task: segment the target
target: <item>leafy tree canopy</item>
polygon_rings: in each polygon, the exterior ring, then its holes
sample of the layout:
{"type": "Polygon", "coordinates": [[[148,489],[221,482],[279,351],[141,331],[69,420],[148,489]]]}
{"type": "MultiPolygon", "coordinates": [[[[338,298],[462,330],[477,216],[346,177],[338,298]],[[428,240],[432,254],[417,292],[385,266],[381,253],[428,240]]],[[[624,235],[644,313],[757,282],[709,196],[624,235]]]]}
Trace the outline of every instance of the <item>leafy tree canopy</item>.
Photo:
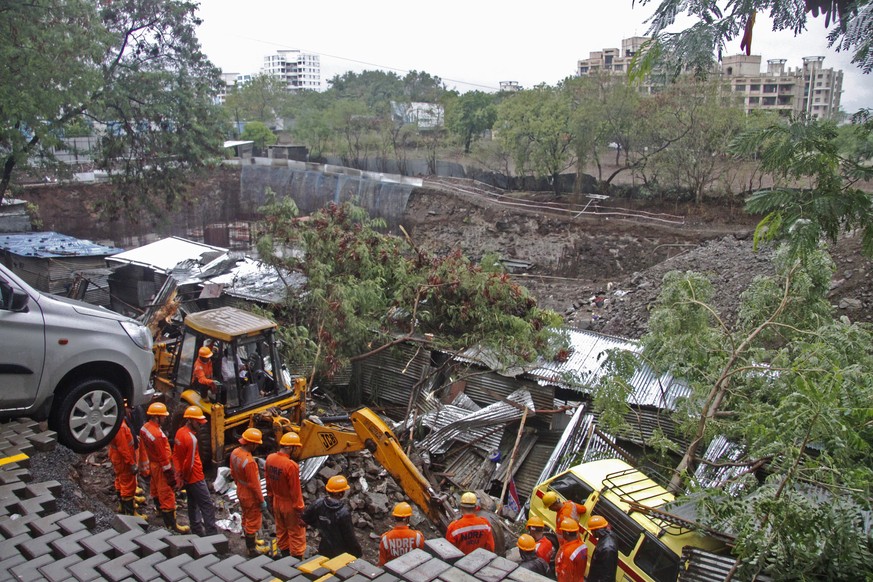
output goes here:
{"type": "Polygon", "coordinates": [[[276,135],[262,122],[257,121],[246,124],[240,139],[254,141],[254,145],[259,148],[263,148],[276,143],[277,139],[276,135]]]}
{"type": "Polygon", "coordinates": [[[249,82],[237,87],[230,91],[225,100],[224,107],[230,117],[236,122],[247,122],[258,121],[269,125],[273,125],[280,112],[287,108],[286,102],[291,98],[284,83],[280,79],[264,73],[257,75],[249,82]]]}
{"type": "Polygon", "coordinates": [[[330,375],[346,362],[366,357],[402,341],[422,341],[424,334],[433,334],[433,344],[448,351],[479,347],[488,354],[489,359],[509,366],[531,361],[538,356],[552,357],[567,341],[559,330],[561,316],[538,307],[530,294],[498,269],[476,265],[458,251],[442,258],[416,247],[410,239],[383,234],[384,222],[367,217],[366,211],[351,204],[331,205],[302,221],[295,220],[296,210],[292,200],[274,200],[262,210],[265,216],[264,235],[257,246],[262,257],[272,265],[304,272],[308,280],[306,294],[293,299],[300,324],[309,330],[310,345],[316,345],[319,367],[330,375]],[[288,252],[293,248],[303,249],[303,254],[288,252]]]}
{"type": "Polygon", "coordinates": [[[106,209],[112,212],[124,210],[134,217],[141,208],[154,209],[170,206],[186,192],[191,170],[201,168],[221,153],[223,121],[213,103],[220,81],[219,71],[202,54],[195,33],[197,3],[179,0],[127,0],[97,3],[85,0],[36,0],[28,2],[5,2],[0,27],[0,57],[8,77],[0,89],[0,146],[2,165],[0,200],[20,170],[28,165],[55,164],[53,152],[65,127],[91,125],[101,138],[92,153],[96,167],[106,170],[118,186],[116,195],[106,202],[106,209]]]}
{"type": "Polygon", "coordinates": [[[447,101],[446,112],[446,126],[452,133],[456,135],[463,145],[465,153],[469,153],[472,144],[476,136],[487,130],[491,129],[496,119],[496,96],[479,91],[471,91],[451,98],[447,101]]]}

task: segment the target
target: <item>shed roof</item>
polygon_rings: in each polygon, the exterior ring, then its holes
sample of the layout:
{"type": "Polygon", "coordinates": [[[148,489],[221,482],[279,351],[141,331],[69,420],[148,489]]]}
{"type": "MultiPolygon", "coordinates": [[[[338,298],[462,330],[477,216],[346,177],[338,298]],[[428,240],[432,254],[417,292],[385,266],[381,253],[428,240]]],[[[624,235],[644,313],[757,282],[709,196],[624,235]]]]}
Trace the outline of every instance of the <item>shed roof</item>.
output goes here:
{"type": "Polygon", "coordinates": [[[45,232],[0,234],[0,249],[16,255],[28,257],[43,258],[81,257],[99,257],[113,254],[123,250],[117,247],[111,247],[51,231],[45,232]]]}
{"type": "Polygon", "coordinates": [[[143,246],[126,251],[107,257],[107,261],[126,264],[134,264],[147,267],[163,273],[167,273],[180,262],[187,260],[195,260],[202,263],[205,255],[205,262],[209,262],[222,254],[227,253],[228,249],[188,240],[178,237],[168,237],[143,246]]]}

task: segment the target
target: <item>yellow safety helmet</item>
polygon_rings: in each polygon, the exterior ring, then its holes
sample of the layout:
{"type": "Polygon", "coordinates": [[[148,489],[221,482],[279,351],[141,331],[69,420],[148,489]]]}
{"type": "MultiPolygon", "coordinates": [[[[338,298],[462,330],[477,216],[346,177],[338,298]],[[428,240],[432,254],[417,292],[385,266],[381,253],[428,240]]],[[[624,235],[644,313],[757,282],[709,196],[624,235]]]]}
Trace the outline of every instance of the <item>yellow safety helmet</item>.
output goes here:
{"type": "Polygon", "coordinates": [[[478,498],[476,494],[472,492],[466,492],[461,495],[460,504],[462,507],[466,506],[470,507],[474,507],[478,506],[478,498]]]}
{"type": "Polygon", "coordinates": [[[282,447],[301,447],[302,445],[301,440],[299,436],[296,432],[288,432],[283,434],[280,440],[279,445],[282,447]]]}
{"type": "Polygon", "coordinates": [[[239,440],[240,444],[262,444],[262,434],[260,430],[256,428],[249,428],[244,431],[242,436],[239,440]]]}
{"type": "Polygon", "coordinates": [[[543,495],[542,500],[544,507],[549,508],[558,500],[557,494],[553,491],[548,491],[543,495]]]}
{"type": "Polygon", "coordinates": [[[147,416],[169,416],[169,413],[165,404],[161,402],[154,402],[148,407],[147,412],[147,416]]]}
{"type": "Polygon", "coordinates": [[[526,527],[530,528],[532,527],[539,528],[543,529],[545,526],[544,522],[540,517],[536,516],[531,516],[526,523],[526,527]]]}
{"type": "Polygon", "coordinates": [[[199,357],[206,358],[211,358],[213,354],[212,350],[208,347],[207,346],[203,346],[199,349],[198,353],[199,357]]]}
{"type": "Polygon", "coordinates": [[[201,408],[197,406],[192,405],[192,406],[187,407],[184,413],[183,418],[187,419],[191,419],[195,420],[202,421],[201,423],[205,423],[207,419],[206,418],[201,408]]]}
{"type": "Polygon", "coordinates": [[[587,523],[587,528],[589,531],[593,531],[604,528],[608,526],[608,522],[605,518],[599,515],[595,515],[590,517],[587,523]]]}
{"type": "Polygon", "coordinates": [[[522,551],[534,551],[536,548],[536,542],[534,538],[528,534],[522,534],[517,541],[517,547],[522,551]]]}
{"type": "Polygon", "coordinates": [[[564,518],[561,522],[559,526],[559,531],[570,532],[578,532],[580,528],[579,523],[575,520],[571,518],[564,518]]]}
{"type": "Polygon", "coordinates": [[[399,518],[406,518],[411,517],[413,512],[412,508],[410,504],[406,502],[401,502],[396,504],[393,510],[392,515],[399,518]]]}
{"type": "Polygon", "coordinates": [[[350,489],[347,479],[342,475],[334,475],[327,480],[326,486],[326,490],[331,493],[339,493],[350,489]]]}

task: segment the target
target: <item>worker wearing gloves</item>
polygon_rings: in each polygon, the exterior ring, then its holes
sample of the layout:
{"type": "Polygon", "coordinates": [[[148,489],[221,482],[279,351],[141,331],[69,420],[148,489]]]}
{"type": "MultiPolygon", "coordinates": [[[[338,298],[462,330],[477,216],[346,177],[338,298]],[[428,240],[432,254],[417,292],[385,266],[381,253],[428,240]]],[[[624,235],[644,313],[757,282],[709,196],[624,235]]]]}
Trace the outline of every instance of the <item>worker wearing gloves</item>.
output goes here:
{"type": "Polygon", "coordinates": [[[591,563],[588,578],[589,582],[615,582],[619,559],[617,544],[611,528],[606,519],[598,515],[594,515],[588,520],[587,529],[591,532],[591,536],[596,540],[596,545],[591,557],[591,563]]]}
{"type": "Polygon", "coordinates": [[[392,512],[395,522],[395,527],[382,535],[379,547],[379,567],[387,562],[403,555],[414,549],[423,547],[425,542],[422,532],[409,528],[409,522],[413,513],[411,505],[406,502],[397,503],[392,512]]]}
{"type": "Polygon", "coordinates": [[[558,531],[564,539],[556,558],[556,573],[558,582],[578,582],[584,580],[587,563],[587,545],[579,536],[580,527],[578,521],[571,518],[566,518],[559,524],[558,531]]]}
{"type": "Polygon", "coordinates": [[[215,522],[215,508],[208,488],[205,479],[198,447],[197,431],[199,426],[208,422],[201,408],[194,406],[189,406],[185,411],[183,416],[185,423],[177,430],[174,440],[173,460],[180,479],[179,487],[185,486],[188,496],[188,514],[191,530],[198,536],[214,535],[218,533],[215,522]]]}
{"type": "MultiPolygon", "coordinates": [[[[117,433],[108,446],[108,455],[113,467],[115,475],[115,487],[120,499],[120,513],[127,515],[136,515],[135,500],[141,503],[145,501],[144,497],[136,499],[138,463],[134,437],[126,418],[123,418],[117,433]]],[[[125,407],[127,410],[127,404],[125,400],[125,407]]]]}
{"type": "Polygon", "coordinates": [[[221,383],[213,379],[213,367],[212,360],[213,352],[208,346],[202,346],[198,352],[198,357],[193,366],[191,385],[192,389],[198,390],[202,399],[210,400],[210,392],[217,394],[215,400],[221,400],[217,393],[218,393],[221,383]]]}
{"type": "Polygon", "coordinates": [[[492,552],[495,548],[492,526],[488,520],[478,515],[478,498],[474,492],[466,492],[461,496],[460,505],[462,516],[458,519],[450,523],[446,532],[446,539],[466,555],[478,548],[483,548],[492,552]]]}
{"type": "Polygon", "coordinates": [[[318,499],[315,503],[306,508],[303,513],[303,519],[305,523],[318,529],[321,537],[318,549],[318,553],[329,558],[335,557],[343,553],[348,553],[356,557],[361,557],[363,553],[354,531],[350,510],[343,501],[346,491],[350,489],[347,479],[341,475],[334,475],[327,480],[326,487],[327,495],[318,499]]]}
{"type": "Polygon", "coordinates": [[[267,458],[265,470],[268,505],[274,517],[278,548],[283,556],[293,556],[301,560],[306,550],[306,528],[301,516],[304,506],[299,473],[299,466],[291,457],[293,449],[301,447],[301,442],[298,433],[287,432],[280,439],[278,452],[270,454],[267,458]]]}
{"type": "Polygon", "coordinates": [[[251,557],[269,552],[269,546],[265,541],[257,539],[256,535],[262,526],[263,512],[267,510],[267,505],[264,499],[260,484],[260,476],[257,464],[252,454],[258,445],[262,444],[262,432],[255,428],[247,428],[239,440],[240,446],[234,449],[230,458],[230,467],[231,475],[236,484],[238,498],[242,514],[242,524],[244,532],[246,546],[251,557]]]}
{"type": "MultiPolygon", "coordinates": [[[[561,524],[565,518],[574,519],[577,523],[586,510],[585,506],[569,500],[561,502],[554,491],[547,491],[542,498],[543,506],[556,513],[555,524],[561,524]]],[[[564,545],[563,537],[559,536],[559,547],[564,545]]]]}
{"type": "Polygon", "coordinates": [[[528,534],[523,534],[518,538],[517,545],[521,559],[520,567],[543,576],[548,576],[550,569],[549,562],[540,557],[537,553],[537,549],[536,542],[533,537],[528,534]]]}
{"type": "Polygon", "coordinates": [[[188,533],[191,529],[187,526],[176,524],[176,501],[174,492],[177,482],[172,460],[169,441],[160,425],[161,420],[169,415],[166,405],[156,401],[147,408],[147,421],[140,430],[140,441],[149,459],[150,469],[150,493],[153,499],[157,499],[157,503],[167,528],[178,533],[188,533]]]}

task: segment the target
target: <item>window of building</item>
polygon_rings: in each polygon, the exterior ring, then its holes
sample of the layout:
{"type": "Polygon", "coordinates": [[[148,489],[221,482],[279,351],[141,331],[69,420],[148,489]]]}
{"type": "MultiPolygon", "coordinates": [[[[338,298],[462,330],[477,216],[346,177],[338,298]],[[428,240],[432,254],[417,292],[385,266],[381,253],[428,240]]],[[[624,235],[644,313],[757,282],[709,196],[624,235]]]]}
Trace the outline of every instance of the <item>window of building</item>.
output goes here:
{"type": "Polygon", "coordinates": [[[759,103],[759,97],[749,97],[749,103],[750,105],[759,103]]]}
{"type": "Polygon", "coordinates": [[[738,84],[739,85],[735,85],[735,92],[745,92],[746,90],[746,85],[742,85],[738,84]]]}
{"type": "Polygon", "coordinates": [[[777,86],[774,84],[767,84],[763,85],[763,92],[766,93],[775,93],[777,90],[777,86]]]}
{"type": "Polygon", "coordinates": [[[762,103],[764,105],[775,105],[776,103],[776,98],[774,97],[764,97],[762,103]]]}
{"type": "Polygon", "coordinates": [[[821,83],[820,81],[816,83],[816,87],[821,87],[822,85],[822,81],[821,83]]]}
{"type": "Polygon", "coordinates": [[[732,67],[727,67],[726,72],[727,75],[730,76],[733,74],[733,70],[732,67]]]}
{"type": "Polygon", "coordinates": [[[750,91],[755,92],[761,91],[760,90],[760,85],[756,84],[752,84],[751,86],[750,84],[750,91]]]}
{"type": "Polygon", "coordinates": [[[617,64],[613,66],[613,70],[618,71],[623,71],[623,65],[619,64],[617,64]]]}

